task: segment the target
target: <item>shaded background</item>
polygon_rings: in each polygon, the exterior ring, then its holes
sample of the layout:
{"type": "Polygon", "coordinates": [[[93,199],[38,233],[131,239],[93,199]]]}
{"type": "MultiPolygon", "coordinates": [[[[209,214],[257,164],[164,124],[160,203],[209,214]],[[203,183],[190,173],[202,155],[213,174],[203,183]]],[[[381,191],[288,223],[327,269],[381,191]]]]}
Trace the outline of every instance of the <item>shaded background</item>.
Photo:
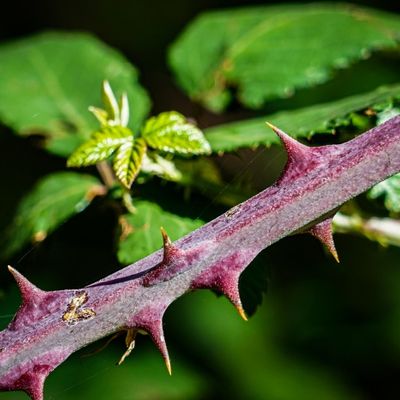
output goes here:
{"type": "MultiPolygon", "coordinates": [[[[167,312],[165,326],[174,372],[173,377],[168,377],[160,357],[148,338],[141,337],[133,354],[120,368],[114,366],[123,351],[123,340],[119,339],[99,354],[89,357],[82,356],[102,346],[100,342],[74,355],[51,375],[45,388],[46,399],[212,399],[216,398],[289,400],[340,399],[395,399],[400,397],[400,249],[394,248],[384,249],[362,238],[338,236],[336,241],[342,264],[336,265],[312,238],[300,236],[287,238],[271,247],[258,257],[241,282],[245,301],[251,309],[261,300],[262,291],[267,291],[262,305],[248,323],[242,322],[227,301],[209,292],[190,294],[174,303],[167,312]]],[[[91,32],[110,45],[122,51],[140,70],[142,84],[149,92],[153,102],[152,113],[174,109],[196,118],[201,127],[256,114],[233,105],[227,113],[217,116],[192,103],[175,85],[166,65],[166,49],[188,22],[202,11],[217,8],[266,3],[259,1],[183,1],[74,1],[13,3],[3,16],[0,32],[1,42],[47,29],[80,30],[91,32]]],[[[43,289],[51,289],[82,286],[120,268],[113,252],[116,223],[114,211],[99,201],[64,225],[44,242],[12,260],[12,264],[43,289]]],[[[6,226],[19,199],[44,174],[64,168],[64,160],[45,153],[30,140],[15,137],[5,128],[0,129],[0,179],[2,183],[0,215],[0,230],[6,226]],[[24,161],[16,169],[11,167],[16,154],[24,161]]],[[[389,54],[379,54],[339,73],[329,82],[317,88],[299,91],[293,98],[270,103],[259,114],[326,101],[399,80],[399,59],[389,54]]],[[[251,177],[254,187],[261,189],[275,179],[284,162],[284,155],[275,149],[256,156],[250,151],[218,161],[228,181],[244,174],[251,177]]],[[[5,327],[19,302],[17,289],[5,272],[5,259],[0,274],[0,324],[5,327]]],[[[193,216],[210,216],[218,211],[209,207],[210,199],[198,196],[185,203],[182,191],[170,183],[162,188],[179,200],[179,207],[189,209],[193,216]]],[[[396,11],[395,1],[359,1],[355,3],[396,11]]],[[[0,393],[0,397],[7,400],[27,398],[23,393],[0,393]]],[[[149,196],[157,196],[159,189],[157,181],[144,188],[149,196]]]]}

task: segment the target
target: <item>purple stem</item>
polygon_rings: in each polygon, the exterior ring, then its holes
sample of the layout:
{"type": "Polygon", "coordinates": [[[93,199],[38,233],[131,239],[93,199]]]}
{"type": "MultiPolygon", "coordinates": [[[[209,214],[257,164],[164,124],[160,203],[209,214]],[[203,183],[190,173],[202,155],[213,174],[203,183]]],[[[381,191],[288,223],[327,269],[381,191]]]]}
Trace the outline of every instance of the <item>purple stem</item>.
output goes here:
{"type": "Polygon", "coordinates": [[[164,249],[82,289],[45,292],[37,288],[15,270],[10,268],[21,290],[22,304],[10,325],[0,333],[0,390],[24,390],[35,400],[43,399],[43,387],[46,376],[73,352],[103,337],[122,331],[127,331],[127,346],[133,342],[136,332],[147,331],[160,350],[170,371],[169,357],[163,334],[162,319],[164,312],[173,301],[188,291],[203,288],[215,289],[225,294],[245,319],[239,295],[238,282],[240,274],[261,250],[293,232],[307,230],[327,245],[336,257],[329,220],[340,205],[384,179],[400,171],[400,115],[344,144],[319,147],[306,147],[276,128],[272,127],[281,139],[288,153],[288,162],[281,177],[275,184],[183,238],[172,244],[164,231],[164,249]]]}

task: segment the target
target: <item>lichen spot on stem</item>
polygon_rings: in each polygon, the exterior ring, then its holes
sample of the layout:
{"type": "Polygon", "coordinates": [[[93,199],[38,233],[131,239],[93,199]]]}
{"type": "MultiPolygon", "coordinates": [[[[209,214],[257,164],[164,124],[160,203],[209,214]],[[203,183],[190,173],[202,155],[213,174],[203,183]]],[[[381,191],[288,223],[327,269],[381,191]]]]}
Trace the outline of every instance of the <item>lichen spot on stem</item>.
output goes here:
{"type": "Polygon", "coordinates": [[[86,291],[80,291],[75,293],[74,297],[71,299],[67,306],[67,308],[62,317],[63,321],[70,325],[75,324],[80,321],[88,319],[94,317],[96,314],[94,310],[89,308],[81,308],[88,300],[88,295],[86,291]]]}

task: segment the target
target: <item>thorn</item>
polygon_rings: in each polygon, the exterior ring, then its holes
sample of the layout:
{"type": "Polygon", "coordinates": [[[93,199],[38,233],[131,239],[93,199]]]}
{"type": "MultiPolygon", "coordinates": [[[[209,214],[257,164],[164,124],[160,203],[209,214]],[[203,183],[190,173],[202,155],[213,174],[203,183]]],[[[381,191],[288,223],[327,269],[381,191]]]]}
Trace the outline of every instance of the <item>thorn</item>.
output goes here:
{"type": "Polygon", "coordinates": [[[29,388],[25,390],[27,394],[31,397],[32,400],[43,400],[44,396],[43,394],[44,382],[47,375],[45,375],[39,374],[37,377],[33,378],[29,388]]]}
{"type": "Polygon", "coordinates": [[[337,262],[338,263],[340,262],[338,254],[336,250],[333,237],[332,226],[332,221],[333,217],[325,220],[315,225],[309,229],[309,233],[310,233],[320,241],[328,250],[337,262]]]}
{"type": "Polygon", "coordinates": [[[160,227],[160,229],[162,236],[163,240],[163,244],[164,248],[169,247],[173,244],[172,243],[166,231],[163,227],[160,227]]]}
{"type": "Polygon", "coordinates": [[[159,227],[162,235],[163,241],[163,247],[164,251],[163,258],[163,263],[166,264],[182,255],[183,253],[184,252],[175,246],[174,246],[167,233],[163,227],[159,227]]]}
{"type": "Polygon", "coordinates": [[[160,227],[161,232],[163,240],[163,260],[151,271],[143,277],[142,282],[143,286],[151,286],[158,283],[169,279],[181,270],[187,265],[185,251],[175,246],[171,241],[169,237],[164,228],[160,227]]]}
{"type": "Polygon", "coordinates": [[[122,356],[118,362],[117,365],[121,365],[124,361],[131,353],[133,350],[135,346],[135,339],[137,332],[137,330],[131,328],[127,330],[127,334],[125,340],[125,344],[126,342],[127,349],[122,356]]]}
{"type": "Polygon", "coordinates": [[[272,124],[268,122],[265,123],[277,134],[285,148],[287,152],[289,160],[296,161],[303,161],[307,157],[306,154],[310,152],[310,147],[304,145],[299,142],[272,124]]]}
{"type": "Polygon", "coordinates": [[[235,307],[237,310],[242,319],[247,322],[248,320],[248,318],[243,307],[241,306],[243,305],[235,305],[235,307]]]}
{"type": "Polygon", "coordinates": [[[31,302],[35,301],[36,302],[40,300],[45,294],[45,292],[41,290],[34,285],[20,273],[8,264],[8,269],[14,278],[20,290],[22,299],[24,303],[31,302]]]}
{"type": "Polygon", "coordinates": [[[241,302],[239,290],[239,277],[230,278],[228,274],[224,278],[220,279],[218,283],[215,284],[215,288],[223,293],[233,305],[236,309],[239,314],[244,321],[248,321],[248,319],[241,302]]]}
{"type": "Polygon", "coordinates": [[[146,330],[161,353],[165,363],[169,376],[172,372],[171,364],[168,351],[166,344],[161,320],[160,320],[153,323],[153,324],[146,328],[146,330]]]}
{"type": "Polygon", "coordinates": [[[46,378],[50,372],[48,366],[40,367],[42,366],[37,366],[32,369],[24,373],[14,384],[15,386],[11,390],[21,390],[25,392],[33,400],[43,400],[44,394],[43,396],[44,383],[46,378]]]}
{"type": "Polygon", "coordinates": [[[168,357],[166,360],[165,358],[165,364],[169,375],[171,376],[172,374],[172,369],[171,365],[170,360],[168,357]]]}

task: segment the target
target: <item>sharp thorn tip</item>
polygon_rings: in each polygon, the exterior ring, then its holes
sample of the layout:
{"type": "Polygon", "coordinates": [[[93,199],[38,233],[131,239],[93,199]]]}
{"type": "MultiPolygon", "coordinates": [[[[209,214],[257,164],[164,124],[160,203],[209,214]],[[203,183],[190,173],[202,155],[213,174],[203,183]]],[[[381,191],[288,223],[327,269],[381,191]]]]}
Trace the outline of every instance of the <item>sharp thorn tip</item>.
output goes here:
{"type": "Polygon", "coordinates": [[[160,227],[160,230],[162,235],[164,247],[166,246],[170,246],[172,243],[166,231],[163,227],[160,227]]]}
{"type": "Polygon", "coordinates": [[[278,129],[276,126],[271,123],[267,121],[266,120],[266,125],[272,129],[272,130],[277,131],[278,129]]]}
{"type": "Polygon", "coordinates": [[[169,375],[171,376],[172,374],[172,370],[171,363],[169,357],[165,359],[165,364],[169,375]]]}
{"type": "Polygon", "coordinates": [[[236,306],[236,308],[240,316],[243,320],[247,322],[248,320],[248,318],[244,309],[241,305],[237,305],[239,306],[236,306]]]}
{"type": "Polygon", "coordinates": [[[340,263],[340,259],[336,250],[337,249],[334,249],[330,251],[332,255],[337,263],[340,263]]]}

